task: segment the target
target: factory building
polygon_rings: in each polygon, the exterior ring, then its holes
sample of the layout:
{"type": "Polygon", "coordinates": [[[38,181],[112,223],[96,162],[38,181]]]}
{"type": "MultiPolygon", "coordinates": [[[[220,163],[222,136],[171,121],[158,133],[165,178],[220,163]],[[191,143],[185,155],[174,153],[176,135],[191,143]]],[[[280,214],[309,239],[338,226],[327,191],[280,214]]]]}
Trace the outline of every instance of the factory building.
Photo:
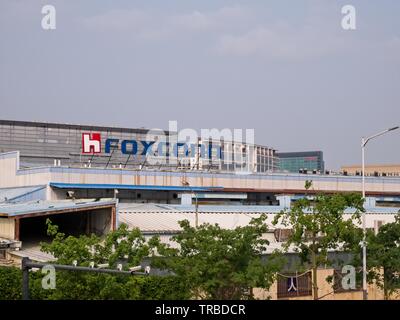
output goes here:
{"type": "MultiPolygon", "coordinates": [[[[242,155],[253,149],[253,157],[243,158],[232,156],[232,166],[222,167],[227,164],[217,154],[232,153],[224,141],[219,143],[200,141],[197,146],[200,152],[191,154],[168,132],[154,131],[150,133],[137,129],[127,129],[2,121],[0,143],[0,261],[9,261],[25,255],[37,260],[47,260],[39,250],[39,242],[46,239],[46,218],[56,222],[67,234],[104,234],[117,227],[119,223],[126,223],[130,227],[138,227],[147,235],[159,234],[168,242],[169,236],[179,232],[178,221],[186,218],[192,221],[215,223],[231,228],[248,223],[250,217],[265,213],[272,219],[275,214],[290,207],[292,203],[300,198],[320,193],[350,192],[361,191],[361,177],[356,176],[305,174],[276,171],[276,154],[273,148],[240,144],[242,155]],[[309,180],[313,180],[313,188],[307,191],[304,184],[309,180]],[[177,156],[191,160],[186,165],[178,161],[177,156]],[[163,144],[152,149],[161,152],[143,152],[156,144],[163,144]],[[168,143],[179,151],[174,154],[174,148],[168,150],[168,143]],[[210,162],[218,164],[218,168],[210,166],[210,162]],[[243,171],[243,166],[252,169],[243,171]],[[154,166],[154,160],[161,162],[154,166]]],[[[367,213],[367,226],[373,229],[393,220],[400,207],[400,181],[399,177],[366,177],[367,213]]],[[[271,227],[271,238],[278,235],[271,227]]]]}
{"type": "Polygon", "coordinates": [[[245,143],[241,141],[227,141],[222,138],[198,138],[196,143],[186,143],[186,141],[178,141],[177,133],[156,129],[139,129],[81,125],[0,120],[0,152],[20,151],[20,168],[33,166],[54,165],[76,167],[116,168],[131,169],[193,170],[202,171],[231,172],[241,171],[246,172],[270,172],[278,170],[278,161],[273,148],[259,145],[245,143]]]}

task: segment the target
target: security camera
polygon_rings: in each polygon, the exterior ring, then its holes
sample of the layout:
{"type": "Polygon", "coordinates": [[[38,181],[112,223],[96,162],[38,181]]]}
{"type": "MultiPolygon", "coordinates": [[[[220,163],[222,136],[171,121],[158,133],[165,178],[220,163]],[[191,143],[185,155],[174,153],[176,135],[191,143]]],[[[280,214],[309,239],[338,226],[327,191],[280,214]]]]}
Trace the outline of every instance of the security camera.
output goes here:
{"type": "Polygon", "coordinates": [[[67,197],[70,198],[74,198],[74,196],[75,192],[73,191],[67,191],[67,197]]]}
{"type": "Polygon", "coordinates": [[[118,189],[114,189],[114,198],[117,198],[118,193],[119,193],[118,189]]]}
{"type": "Polygon", "coordinates": [[[150,266],[146,266],[145,268],[145,272],[146,274],[150,274],[151,267],[150,266]]]}

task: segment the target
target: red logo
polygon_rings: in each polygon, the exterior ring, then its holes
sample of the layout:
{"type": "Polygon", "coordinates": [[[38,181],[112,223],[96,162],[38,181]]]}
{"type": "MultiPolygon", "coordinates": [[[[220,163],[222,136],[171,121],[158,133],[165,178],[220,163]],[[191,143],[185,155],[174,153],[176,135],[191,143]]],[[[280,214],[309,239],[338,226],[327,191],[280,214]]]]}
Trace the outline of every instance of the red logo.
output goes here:
{"type": "Polygon", "coordinates": [[[82,153],[85,154],[94,154],[101,153],[101,137],[100,133],[82,133],[82,153]]]}

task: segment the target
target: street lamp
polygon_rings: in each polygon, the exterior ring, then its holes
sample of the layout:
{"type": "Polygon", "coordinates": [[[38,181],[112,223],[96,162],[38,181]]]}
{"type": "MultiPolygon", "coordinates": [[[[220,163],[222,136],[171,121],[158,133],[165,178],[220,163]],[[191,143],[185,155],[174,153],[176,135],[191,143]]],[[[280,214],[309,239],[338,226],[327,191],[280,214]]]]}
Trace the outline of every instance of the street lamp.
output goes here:
{"type": "MultiPolygon", "coordinates": [[[[365,148],[368,142],[373,139],[392,131],[399,129],[399,125],[385,130],[376,134],[366,138],[362,137],[361,143],[362,153],[362,195],[364,203],[364,210],[365,208],[365,197],[366,199],[365,190],[365,148]]],[[[365,209],[362,215],[363,241],[362,243],[363,255],[363,299],[366,300],[368,299],[367,282],[366,253],[366,214],[365,209]]]]}

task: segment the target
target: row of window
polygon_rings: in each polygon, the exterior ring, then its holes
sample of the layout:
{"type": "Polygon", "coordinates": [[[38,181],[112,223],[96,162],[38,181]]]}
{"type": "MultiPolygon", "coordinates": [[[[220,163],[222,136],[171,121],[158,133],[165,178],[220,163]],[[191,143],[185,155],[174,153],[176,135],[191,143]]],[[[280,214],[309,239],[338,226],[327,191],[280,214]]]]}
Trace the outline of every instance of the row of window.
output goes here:
{"type": "MultiPolygon", "coordinates": [[[[312,296],[312,272],[310,271],[299,275],[295,273],[281,274],[278,275],[277,284],[277,295],[278,299],[298,297],[312,296]]],[[[352,291],[361,291],[362,289],[360,284],[356,284],[355,289],[344,288],[342,283],[343,277],[347,274],[342,274],[341,270],[334,270],[333,275],[333,293],[340,293],[352,291]]]]}

